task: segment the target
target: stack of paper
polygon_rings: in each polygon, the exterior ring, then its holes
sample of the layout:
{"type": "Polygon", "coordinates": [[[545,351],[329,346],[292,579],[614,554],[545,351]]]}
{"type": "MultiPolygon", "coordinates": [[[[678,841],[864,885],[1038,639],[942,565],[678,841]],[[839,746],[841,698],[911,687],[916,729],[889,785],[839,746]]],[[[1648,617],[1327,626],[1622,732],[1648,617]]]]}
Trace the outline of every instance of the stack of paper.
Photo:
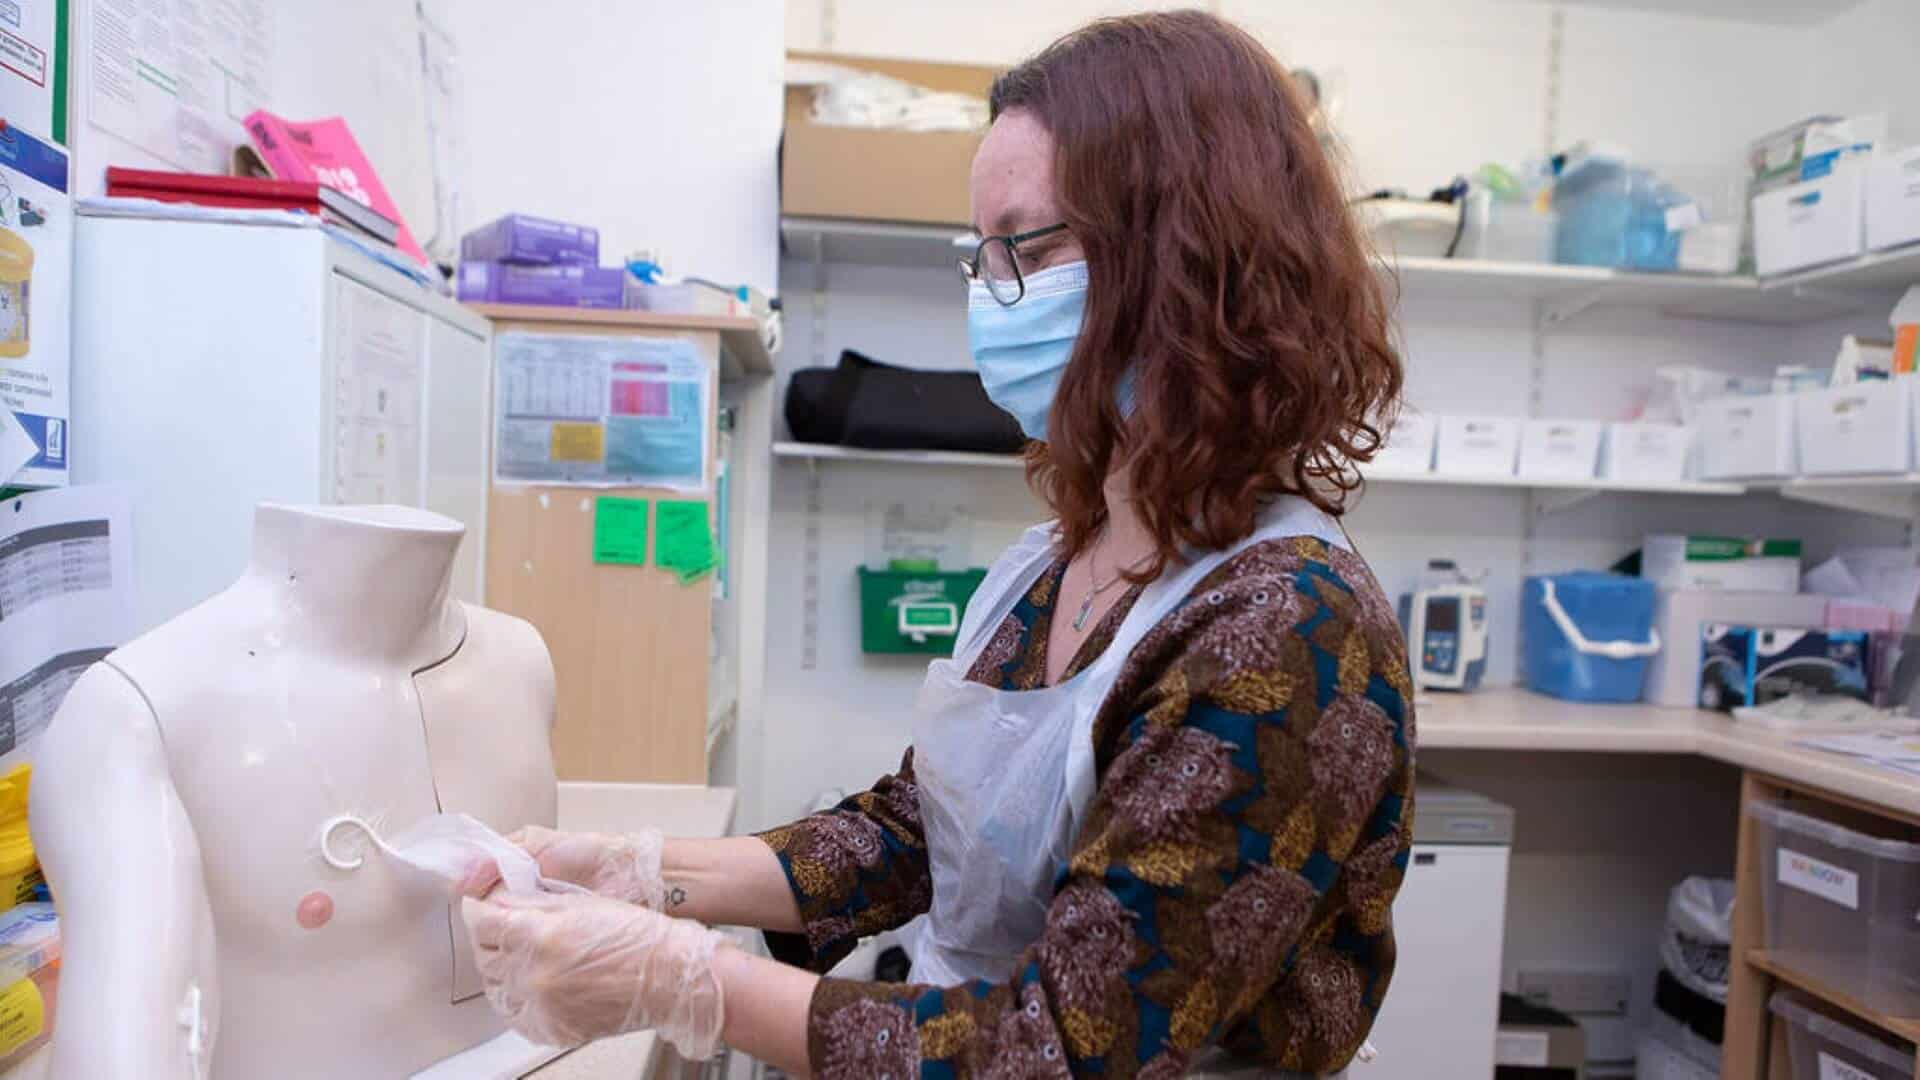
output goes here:
{"type": "Polygon", "coordinates": [[[1796,745],[1854,757],[1878,765],[1920,777],[1920,734],[1880,731],[1816,736],[1798,740],[1796,745]]]}

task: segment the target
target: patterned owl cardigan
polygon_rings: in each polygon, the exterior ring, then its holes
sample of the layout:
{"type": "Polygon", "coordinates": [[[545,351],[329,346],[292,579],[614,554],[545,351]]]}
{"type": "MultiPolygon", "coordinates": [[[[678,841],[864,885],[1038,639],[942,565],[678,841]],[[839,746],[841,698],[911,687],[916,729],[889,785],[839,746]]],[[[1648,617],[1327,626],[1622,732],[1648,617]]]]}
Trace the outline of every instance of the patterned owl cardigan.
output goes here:
{"type": "MultiPolygon", "coordinates": [[[[1257,543],[1223,563],[1134,648],[1094,725],[1098,785],[1070,861],[1056,881],[1045,928],[1006,980],[945,987],[822,979],[809,1006],[809,1055],[814,1072],[825,1077],[1181,1076],[1198,1049],[1218,1046],[1245,1063],[1316,1075],[1344,1069],[1367,1036],[1395,966],[1390,904],[1402,880],[1412,835],[1415,727],[1405,650],[1393,611],[1361,558],[1315,539],[1294,536],[1257,543]]],[[[860,937],[901,925],[930,906],[931,885],[910,749],[897,772],[831,810],[762,834],[784,868],[804,919],[804,933],[766,935],[775,957],[822,972],[846,955],[860,937]]],[[[1015,606],[968,674],[973,681],[1011,691],[1042,686],[1053,603],[1066,565],[1057,562],[1015,606]]],[[[1066,674],[1082,669],[1106,648],[1141,589],[1134,588],[1080,648],[1066,674]]]]}

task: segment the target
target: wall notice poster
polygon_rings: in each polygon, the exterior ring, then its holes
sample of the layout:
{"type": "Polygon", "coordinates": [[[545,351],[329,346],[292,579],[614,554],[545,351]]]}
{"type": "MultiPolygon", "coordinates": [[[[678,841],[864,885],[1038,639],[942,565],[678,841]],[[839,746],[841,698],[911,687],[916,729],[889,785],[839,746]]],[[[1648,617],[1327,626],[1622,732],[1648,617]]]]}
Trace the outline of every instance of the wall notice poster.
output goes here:
{"type": "Polygon", "coordinates": [[[494,460],[497,481],[602,486],[648,486],[688,492],[706,492],[712,451],[711,412],[713,374],[692,342],[684,339],[505,333],[496,337],[497,428],[494,460]]]}
{"type": "Polygon", "coordinates": [[[0,130],[0,487],[46,487],[67,484],[69,433],[70,314],[73,240],[68,158],[64,151],[20,129],[0,130]]]}
{"type": "Polygon", "coordinates": [[[55,0],[0,0],[0,116],[9,124],[58,142],[64,140],[64,132],[54,116],[55,89],[63,74],[64,61],[56,47],[57,12],[60,6],[55,0]]]}
{"type": "Polygon", "coordinates": [[[422,369],[427,321],[417,311],[342,276],[335,283],[334,499],[338,502],[419,505],[422,499],[422,369]]]}
{"type": "Polygon", "coordinates": [[[271,5],[263,0],[88,0],[90,55],[85,58],[89,91],[86,114],[95,125],[178,169],[225,174],[232,149],[244,139],[236,122],[269,100],[272,59],[271,5]]]}
{"type": "MultiPolygon", "coordinates": [[[[122,493],[107,488],[88,486],[25,494],[0,505],[0,755],[11,755],[43,733],[71,686],[90,665],[130,638],[134,624],[129,502],[122,493]]],[[[0,756],[0,766],[12,760],[0,756]]]]}

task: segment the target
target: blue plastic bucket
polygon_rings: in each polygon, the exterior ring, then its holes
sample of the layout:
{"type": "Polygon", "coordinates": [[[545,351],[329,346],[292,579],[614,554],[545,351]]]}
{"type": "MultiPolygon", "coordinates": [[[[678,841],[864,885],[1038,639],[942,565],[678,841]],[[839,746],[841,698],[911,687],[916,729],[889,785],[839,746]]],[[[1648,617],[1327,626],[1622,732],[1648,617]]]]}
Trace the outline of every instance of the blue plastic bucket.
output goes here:
{"type": "Polygon", "coordinates": [[[1640,700],[1649,659],[1661,646],[1653,624],[1656,597],[1653,583],[1636,577],[1590,572],[1527,577],[1523,591],[1523,668],[1529,688],[1566,700],[1598,702],[1627,702],[1640,700]]]}

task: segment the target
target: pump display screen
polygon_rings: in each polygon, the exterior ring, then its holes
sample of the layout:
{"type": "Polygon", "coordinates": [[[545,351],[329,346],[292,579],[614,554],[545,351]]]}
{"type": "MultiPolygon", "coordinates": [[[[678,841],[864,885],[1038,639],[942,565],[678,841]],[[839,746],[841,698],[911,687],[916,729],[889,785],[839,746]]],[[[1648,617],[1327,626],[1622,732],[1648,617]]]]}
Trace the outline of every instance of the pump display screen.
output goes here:
{"type": "Polygon", "coordinates": [[[1426,630],[1431,633],[1455,633],[1459,631],[1460,602],[1456,599],[1438,599],[1430,602],[1427,610],[1426,630]]]}

